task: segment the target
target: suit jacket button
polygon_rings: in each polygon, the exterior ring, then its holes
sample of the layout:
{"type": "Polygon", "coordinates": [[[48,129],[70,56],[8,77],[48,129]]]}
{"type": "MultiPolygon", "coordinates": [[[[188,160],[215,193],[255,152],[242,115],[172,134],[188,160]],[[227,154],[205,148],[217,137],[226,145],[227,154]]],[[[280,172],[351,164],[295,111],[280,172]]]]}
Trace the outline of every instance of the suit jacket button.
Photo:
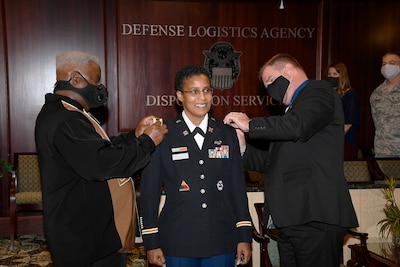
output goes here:
{"type": "Polygon", "coordinates": [[[207,204],[206,203],[202,203],[202,207],[203,209],[207,208],[207,204]]]}

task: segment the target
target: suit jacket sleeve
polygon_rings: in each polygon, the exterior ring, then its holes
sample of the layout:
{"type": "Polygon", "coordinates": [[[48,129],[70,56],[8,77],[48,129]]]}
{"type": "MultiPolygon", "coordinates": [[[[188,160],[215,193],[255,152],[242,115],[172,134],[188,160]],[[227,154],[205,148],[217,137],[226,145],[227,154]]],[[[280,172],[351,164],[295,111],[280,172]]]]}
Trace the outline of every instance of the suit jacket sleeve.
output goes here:
{"type": "Polygon", "coordinates": [[[60,153],[75,172],[80,174],[84,178],[88,180],[103,180],[115,177],[124,177],[129,176],[147,164],[154,149],[154,144],[149,136],[143,135],[137,138],[128,134],[124,134],[111,141],[103,140],[101,136],[97,134],[91,123],[82,115],[77,112],[72,113],[69,111],[71,118],[67,119],[57,127],[53,142],[55,147],[60,151],[60,153]]]}

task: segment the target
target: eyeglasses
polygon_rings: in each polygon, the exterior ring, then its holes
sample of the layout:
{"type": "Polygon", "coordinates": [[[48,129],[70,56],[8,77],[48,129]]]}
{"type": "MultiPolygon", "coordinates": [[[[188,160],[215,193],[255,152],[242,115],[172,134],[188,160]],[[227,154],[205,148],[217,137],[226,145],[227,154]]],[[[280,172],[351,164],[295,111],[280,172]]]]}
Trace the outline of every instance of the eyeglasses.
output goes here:
{"type": "MultiPolygon", "coordinates": [[[[83,78],[86,83],[90,84],[90,82],[78,71],[77,71],[82,78],[83,78]]],[[[100,83],[99,83],[98,83],[95,85],[99,88],[105,87],[104,88],[106,87],[102,84],[100,83]]]]}
{"type": "Polygon", "coordinates": [[[204,95],[208,95],[212,94],[214,89],[210,87],[206,88],[205,88],[202,90],[197,89],[193,88],[190,90],[179,90],[184,93],[188,93],[190,95],[195,96],[199,96],[202,92],[204,95]]]}

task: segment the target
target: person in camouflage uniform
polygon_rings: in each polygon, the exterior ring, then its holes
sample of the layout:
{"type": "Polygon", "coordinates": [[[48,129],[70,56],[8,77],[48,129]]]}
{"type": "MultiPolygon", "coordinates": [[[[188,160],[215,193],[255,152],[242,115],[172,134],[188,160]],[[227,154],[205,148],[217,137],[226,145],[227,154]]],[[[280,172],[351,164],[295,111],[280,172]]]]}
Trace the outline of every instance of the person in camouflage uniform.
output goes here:
{"type": "Polygon", "coordinates": [[[374,148],[375,158],[390,157],[400,157],[400,52],[387,52],[382,58],[382,62],[381,73],[385,78],[384,82],[377,87],[372,93],[370,98],[371,112],[375,127],[374,148]]]}

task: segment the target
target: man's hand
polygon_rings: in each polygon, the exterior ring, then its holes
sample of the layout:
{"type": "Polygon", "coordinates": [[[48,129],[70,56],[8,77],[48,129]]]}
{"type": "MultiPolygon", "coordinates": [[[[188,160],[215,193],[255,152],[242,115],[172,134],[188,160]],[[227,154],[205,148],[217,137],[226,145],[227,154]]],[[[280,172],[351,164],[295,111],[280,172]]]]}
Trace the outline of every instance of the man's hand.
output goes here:
{"type": "Polygon", "coordinates": [[[160,144],[163,140],[165,136],[168,132],[167,126],[164,124],[165,125],[161,125],[161,121],[157,121],[153,124],[152,124],[145,129],[143,133],[149,136],[153,141],[155,145],[156,146],[160,144]]]}
{"type": "Polygon", "coordinates": [[[230,112],[225,116],[224,120],[223,120],[225,124],[231,125],[232,127],[241,129],[244,132],[248,132],[249,130],[249,124],[250,120],[248,116],[244,113],[240,112],[230,112]]]}
{"type": "Polygon", "coordinates": [[[142,118],[142,119],[137,126],[135,130],[135,135],[138,137],[143,134],[145,134],[149,136],[153,141],[156,146],[160,144],[163,141],[164,137],[168,132],[167,126],[163,124],[162,118],[158,118],[152,115],[142,118]]]}
{"type": "Polygon", "coordinates": [[[138,137],[143,134],[144,130],[148,128],[152,123],[153,125],[153,120],[157,118],[153,115],[142,118],[141,120],[138,124],[135,130],[135,134],[137,138],[138,137]]]}
{"type": "Polygon", "coordinates": [[[236,265],[246,265],[249,261],[251,257],[251,250],[250,243],[242,242],[240,243],[238,243],[237,248],[236,261],[236,265]]]}
{"type": "Polygon", "coordinates": [[[148,250],[147,253],[147,258],[150,263],[155,265],[164,267],[166,266],[166,262],[162,251],[159,247],[158,249],[148,250]]]}

